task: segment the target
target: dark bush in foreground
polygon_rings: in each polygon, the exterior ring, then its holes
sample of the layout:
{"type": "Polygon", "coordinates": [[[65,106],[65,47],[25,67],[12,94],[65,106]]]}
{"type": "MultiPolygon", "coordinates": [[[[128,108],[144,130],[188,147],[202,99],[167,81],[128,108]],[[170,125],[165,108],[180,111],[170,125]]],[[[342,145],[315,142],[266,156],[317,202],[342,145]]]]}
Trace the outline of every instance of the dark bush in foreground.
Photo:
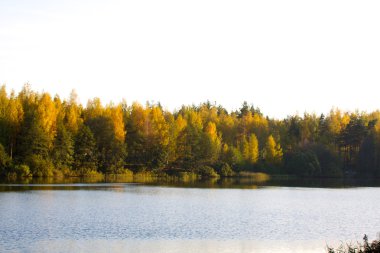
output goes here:
{"type": "Polygon", "coordinates": [[[219,176],[213,168],[209,166],[201,166],[197,169],[197,173],[203,178],[212,178],[217,177],[219,176]]]}
{"type": "Polygon", "coordinates": [[[363,239],[363,244],[359,243],[359,242],[355,245],[350,244],[342,245],[336,249],[331,248],[327,246],[327,252],[330,253],[380,253],[380,242],[379,240],[375,240],[369,244],[367,235],[365,235],[363,239]]]}
{"type": "Polygon", "coordinates": [[[228,163],[222,163],[221,165],[217,167],[217,172],[220,176],[225,177],[230,177],[235,175],[233,174],[235,174],[233,170],[228,163]]]}

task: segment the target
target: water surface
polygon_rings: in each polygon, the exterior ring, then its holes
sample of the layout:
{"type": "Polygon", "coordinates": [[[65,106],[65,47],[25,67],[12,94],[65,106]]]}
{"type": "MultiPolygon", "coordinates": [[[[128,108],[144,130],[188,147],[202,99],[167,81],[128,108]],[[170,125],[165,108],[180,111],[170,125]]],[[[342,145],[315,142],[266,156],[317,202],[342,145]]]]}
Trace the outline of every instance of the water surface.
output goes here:
{"type": "Polygon", "coordinates": [[[380,229],[379,202],[380,188],[372,187],[332,188],[314,188],[267,186],[251,187],[255,189],[203,188],[188,188],[153,186],[139,184],[121,183],[99,184],[54,184],[42,185],[3,184],[0,188],[0,252],[197,252],[325,252],[326,243],[336,245],[339,241],[360,240],[365,233],[373,240],[380,229]]]}

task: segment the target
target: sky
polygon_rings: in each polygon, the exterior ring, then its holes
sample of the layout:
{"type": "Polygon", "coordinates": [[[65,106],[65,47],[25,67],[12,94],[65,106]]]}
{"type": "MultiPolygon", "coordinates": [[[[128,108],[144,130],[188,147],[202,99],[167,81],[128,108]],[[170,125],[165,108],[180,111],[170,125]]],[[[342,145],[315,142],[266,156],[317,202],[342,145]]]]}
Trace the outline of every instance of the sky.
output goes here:
{"type": "Polygon", "coordinates": [[[18,92],[27,81],[35,91],[46,91],[66,99],[74,88],[82,103],[93,97],[100,97],[106,104],[110,101],[117,103],[123,98],[129,103],[160,102],[167,110],[175,110],[183,104],[198,104],[207,100],[221,104],[229,110],[239,109],[244,100],[259,107],[264,114],[271,117],[282,118],[292,114],[308,112],[327,113],[333,106],[346,110],[360,110],[371,111],[380,108],[380,1],[324,0],[115,0],[101,1],[97,0],[0,0],[0,83],[18,92]]]}

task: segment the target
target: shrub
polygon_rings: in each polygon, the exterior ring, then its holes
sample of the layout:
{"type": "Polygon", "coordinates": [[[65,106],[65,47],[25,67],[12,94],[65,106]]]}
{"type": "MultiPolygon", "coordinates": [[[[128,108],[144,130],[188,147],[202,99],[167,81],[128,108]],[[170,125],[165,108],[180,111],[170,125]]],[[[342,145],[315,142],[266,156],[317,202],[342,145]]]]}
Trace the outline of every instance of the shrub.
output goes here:
{"type": "Polygon", "coordinates": [[[20,165],[16,165],[13,167],[13,171],[20,177],[29,177],[33,175],[30,173],[30,169],[28,165],[22,164],[20,165]]]}
{"type": "Polygon", "coordinates": [[[219,176],[213,168],[209,166],[200,166],[197,170],[198,174],[203,178],[214,178],[219,176]]]}
{"type": "Polygon", "coordinates": [[[320,165],[321,169],[321,173],[323,176],[332,177],[340,177],[343,175],[341,167],[341,162],[337,154],[336,153],[325,146],[320,144],[314,144],[309,147],[314,153],[315,153],[318,158],[320,165]]]}
{"type": "Polygon", "coordinates": [[[285,167],[288,173],[300,175],[305,176],[315,176],[320,175],[321,171],[320,163],[319,162],[318,158],[314,152],[310,150],[300,150],[290,153],[288,153],[285,157],[285,167]]]}
{"type": "Polygon", "coordinates": [[[42,177],[49,177],[53,176],[53,172],[54,166],[52,162],[52,161],[46,159],[39,155],[31,155],[26,158],[26,164],[29,165],[31,171],[33,175],[33,176],[42,177]]]}
{"type": "Polygon", "coordinates": [[[368,238],[367,235],[364,235],[363,240],[363,244],[359,243],[355,244],[357,245],[347,244],[345,247],[343,244],[336,249],[331,248],[327,246],[327,252],[330,253],[380,253],[380,240],[375,240],[371,243],[368,242],[368,238]]]}
{"type": "Polygon", "coordinates": [[[230,177],[234,175],[234,172],[228,163],[225,163],[221,166],[219,174],[224,177],[230,177]]]}

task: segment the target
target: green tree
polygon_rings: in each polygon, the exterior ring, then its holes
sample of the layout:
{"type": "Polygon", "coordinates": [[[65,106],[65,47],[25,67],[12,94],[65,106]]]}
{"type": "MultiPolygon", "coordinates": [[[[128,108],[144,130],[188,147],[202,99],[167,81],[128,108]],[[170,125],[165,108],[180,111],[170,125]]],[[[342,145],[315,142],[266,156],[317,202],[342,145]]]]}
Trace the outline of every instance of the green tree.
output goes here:
{"type": "Polygon", "coordinates": [[[318,158],[314,152],[310,150],[299,150],[288,153],[285,157],[285,169],[288,173],[293,174],[304,176],[316,176],[320,175],[321,171],[320,163],[319,162],[318,158]]]}
{"type": "Polygon", "coordinates": [[[83,176],[92,171],[97,171],[97,161],[96,146],[96,142],[92,132],[91,132],[90,128],[83,124],[81,128],[80,128],[75,140],[74,153],[74,168],[79,174],[83,176]]]}
{"type": "Polygon", "coordinates": [[[54,167],[51,160],[50,155],[50,146],[51,141],[49,136],[35,119],[27,130],[24,129],[25,135],[23,135],[21,146],[23,147],[22,152],[22,156],[24,163],[30,167],[31,173],[35,176],[41,176],[48,177],[53,175],[53,171],[54,167]]]}
{"type": "Polygon", "coordinates": [[[53,153],[52,155],[54,164],[56,168],[61,169],[62,169],[66,168],[71,169],[74,161],[74,141],[72,137],[70,132],[67,130],[63,124],[58,125],[57,135],[54,144],[53,153]]]}
{"type": "Polygon", "coordinates": [[[84,124],[88,125],[94,135],[96,141],[98,160],[98,164],[100,171],[107,174],[110,173],[117,173],[123,169],[124,169],[124,160],[126,152],[124,144],[116,138],[114,125],[112,119],[108,117],[104,116],[100,116],[88,119],[84,124]]]}
{"type": "Polygon", "coordinates": [[[0,144],[0,175],[6,175],[9,170],[9,168],[11,164],[11,159],[6,152],[3,146],[3,145],[0,144]]]}

